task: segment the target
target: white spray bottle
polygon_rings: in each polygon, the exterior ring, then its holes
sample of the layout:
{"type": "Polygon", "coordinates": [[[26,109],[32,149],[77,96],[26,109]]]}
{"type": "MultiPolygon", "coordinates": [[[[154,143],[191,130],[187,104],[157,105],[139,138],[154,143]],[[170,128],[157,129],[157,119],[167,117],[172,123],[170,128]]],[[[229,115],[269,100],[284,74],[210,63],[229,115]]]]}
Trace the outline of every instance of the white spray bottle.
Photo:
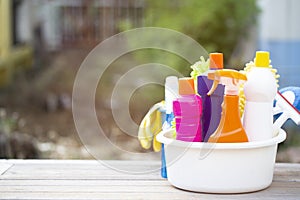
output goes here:
{"type": "Polygon", "coordinates": [[[244,86],[244,90],[246,101],[245,110],[243,120],[243,125],[247,134],[249,141],[257,141],[266,140],[272,138],[273,134],[273,103],[275,96],[277,92],[277,87],[276,80],[273,73],[271,72],[269,56],[269,52],[257,51],[255,60],[255,65],[247,75],[247,81],[244,86]]]}

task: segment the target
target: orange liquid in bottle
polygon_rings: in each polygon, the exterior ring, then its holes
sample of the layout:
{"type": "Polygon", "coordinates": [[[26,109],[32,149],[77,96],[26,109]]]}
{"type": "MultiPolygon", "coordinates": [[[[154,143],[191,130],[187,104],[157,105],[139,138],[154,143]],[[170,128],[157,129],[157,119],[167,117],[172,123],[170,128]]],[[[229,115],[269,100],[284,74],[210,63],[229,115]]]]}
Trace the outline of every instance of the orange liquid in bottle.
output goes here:
{"type": "Polygon", "coordinates": [[[217,129],[211,136],[208,141],[208,142],[221,143],[229,143],[244,142],[248,142],[248,139],[245,131],[242,125],[240,117],[238,105],[239,105],[239,97],[234,95],[226,95],[225,94],[224,99],[222,106],[222,111],[220,123],[217,129]]]}

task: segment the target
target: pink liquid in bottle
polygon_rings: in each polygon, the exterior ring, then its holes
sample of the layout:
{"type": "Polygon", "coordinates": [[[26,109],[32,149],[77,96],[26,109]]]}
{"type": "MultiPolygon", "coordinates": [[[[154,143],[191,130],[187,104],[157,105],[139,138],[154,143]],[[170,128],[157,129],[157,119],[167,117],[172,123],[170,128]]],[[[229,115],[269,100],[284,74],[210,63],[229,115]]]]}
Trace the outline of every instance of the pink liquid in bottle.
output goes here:
{"type": "Polygon", "coordinates": [[[179,95],[181,96],[173,101],[173,110],[175,118],[176,126],[176,133],[177,131],[176,139],[189,142],[202,142],[202,128],[201,124],[202,108],[202,100],[200,96],[195,94],[194,87],[194,80],[191,78],[180,78],[179,81],[179,95]]]}

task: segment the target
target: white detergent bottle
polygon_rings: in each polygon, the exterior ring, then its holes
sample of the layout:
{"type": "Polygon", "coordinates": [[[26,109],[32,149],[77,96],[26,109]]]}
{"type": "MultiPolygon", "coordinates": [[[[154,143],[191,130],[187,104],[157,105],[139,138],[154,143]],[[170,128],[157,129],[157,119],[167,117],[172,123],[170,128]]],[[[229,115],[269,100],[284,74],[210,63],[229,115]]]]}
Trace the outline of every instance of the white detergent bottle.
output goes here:
{"type": "Polygon", "coordinates": [[[245,112],[244,111],[243,124],[244,128],[248,137],[249,141],[257,141],[266,140],[272,138],[273,122],[273,103],[275,96],[277,92],[277,85],[276,80],[274,75],[271,71],[270,60],[269,52],[261,51],[257,51],[255,61],[254,59],[255,66],[251,68],[250,72],[247,73],[247,81],[244,86],[244,91],[246,99],[245,112]]]}

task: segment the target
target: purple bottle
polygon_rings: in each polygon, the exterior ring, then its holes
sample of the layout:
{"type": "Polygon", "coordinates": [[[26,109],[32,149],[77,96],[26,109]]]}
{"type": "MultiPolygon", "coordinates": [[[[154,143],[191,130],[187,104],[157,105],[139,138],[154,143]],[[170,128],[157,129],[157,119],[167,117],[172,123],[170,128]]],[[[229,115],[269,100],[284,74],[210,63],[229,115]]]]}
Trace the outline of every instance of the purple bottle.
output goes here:
{"type": "MultiPolygon", "coordinates": [[[[210,96],[206,95],[212,86],[213,82],[213,81],[208,79],[206,75],[201,75],[197,77],[197,84],[198,94],[201,96],[202,100],[203,113],[201,121],[202,121],[202,141],[207,142],[210,136],[214,133],[218,126],[221,118],[222,107],[221,107],[223,100],[224,90],[224,86],[222,85],[218,85],[218,86],[214,93],[210,96]]],[[[210,70],[223,69],[223,54],[221,53],[210,53],[210,70]]]]}
{"type": "Polygon", "coordinates": [[[189,142],[202,142],[202,129],[201,125],[202,105],[202,100],[200,96],[195,94],[194,86],[194,82],[193,78],[179,78],[179,95],[181,96],[173,101],[173,112],[175,117],[176,127],[176,133],[177,131],[176,139],[189,142]]]}

